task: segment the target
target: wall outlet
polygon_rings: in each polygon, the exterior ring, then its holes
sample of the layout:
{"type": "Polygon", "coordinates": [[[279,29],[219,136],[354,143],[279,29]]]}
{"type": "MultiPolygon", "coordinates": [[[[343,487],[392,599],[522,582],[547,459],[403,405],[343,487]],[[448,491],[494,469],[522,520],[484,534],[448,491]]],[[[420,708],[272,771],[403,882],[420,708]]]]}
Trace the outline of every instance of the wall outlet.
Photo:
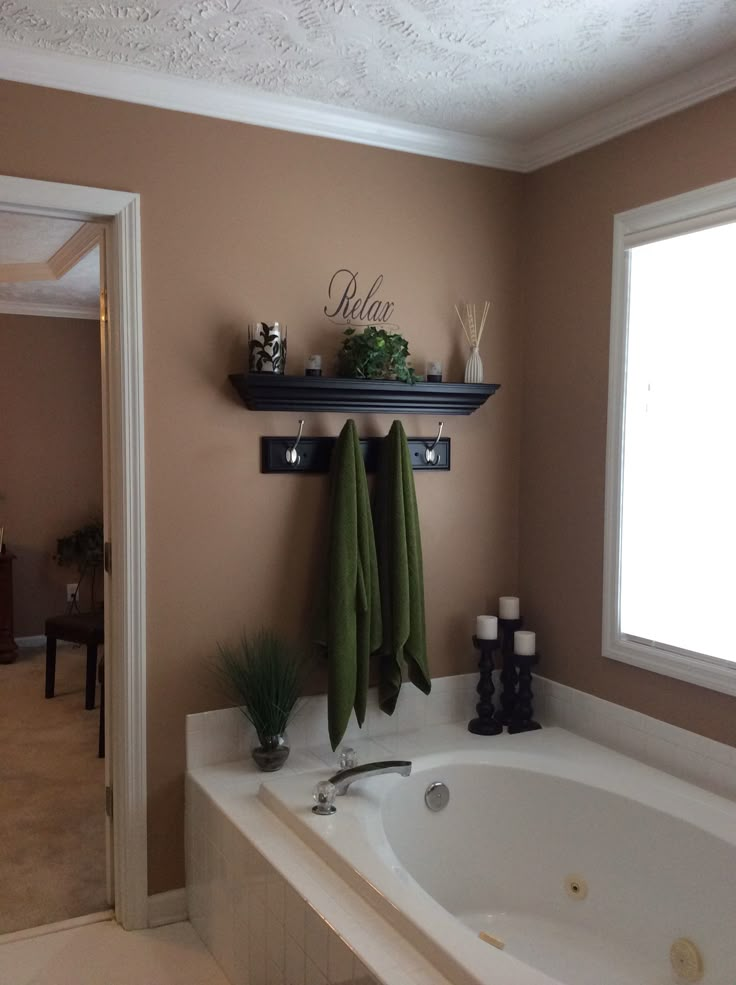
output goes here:
{"type": "Polygon", "coordinates": [[[74,601],[76,593],[78,589],[78,583],[66,583],[66,600],[68,603],[74,601]]]}

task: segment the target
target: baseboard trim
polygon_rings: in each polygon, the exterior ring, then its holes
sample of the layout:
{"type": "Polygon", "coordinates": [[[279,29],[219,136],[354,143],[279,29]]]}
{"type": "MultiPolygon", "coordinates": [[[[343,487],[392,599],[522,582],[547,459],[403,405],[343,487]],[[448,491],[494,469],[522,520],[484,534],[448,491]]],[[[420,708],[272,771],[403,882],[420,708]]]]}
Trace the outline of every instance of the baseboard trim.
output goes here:
{"type": "Polygon", "coordinates": [[[188,920],[186,889],[181,888],[174,890],[149,896],[148,901],[148,925],[152,928],[188,920]]]}
{"type": "Polygon", "coordinates": [[[33,648],[47,645],[46,644],[46,635],[34,635],[36,636],[15,637],[15,642],[19,648],[33,648]]]}
{"type": "Polygon", "coordinates": [[[35,927],[0,935],[0,946],[6,944],[68,930],[100,922],[112,921],[114,917],[114,910],[111,909],[35,927]]]}

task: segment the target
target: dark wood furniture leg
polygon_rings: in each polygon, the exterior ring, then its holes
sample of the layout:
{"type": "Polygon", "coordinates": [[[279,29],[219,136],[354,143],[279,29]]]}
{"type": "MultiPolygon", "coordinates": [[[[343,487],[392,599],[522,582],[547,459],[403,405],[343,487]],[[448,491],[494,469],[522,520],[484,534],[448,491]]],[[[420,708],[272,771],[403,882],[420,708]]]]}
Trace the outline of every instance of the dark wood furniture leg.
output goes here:
{"type": "Polygon", "coordinates": [[[56,652],[56,638],[47,634],[46,653],[46,668],[45,697],[48,699],[54,697],[55,683],[56,652]]]}
{"type": "Polygon", "coordinates": [[[47,644],[46,698],[54,697],[54,684],[57,641],[61,640],[81,645],[86,648],[85,707],[89,711],[95,708],[98,647],[104,643],[104,613],[99,610],[88,613],[71,613],[47,618],[45,625],[47,644]]]}
{"type": "Polygon", "coordinates": [[[18,650],[14,637],[13,618],[13,580],[12,567],[15,556],[3,550],[0,554],[0,664],[7,664],[15,661],[18,650]]]}
{"type": "Polygon", "coordinates": [[[86,685],[85,710],[91,710],[95,709],[97,665],[97,643],[87,643],[86,685]]]}

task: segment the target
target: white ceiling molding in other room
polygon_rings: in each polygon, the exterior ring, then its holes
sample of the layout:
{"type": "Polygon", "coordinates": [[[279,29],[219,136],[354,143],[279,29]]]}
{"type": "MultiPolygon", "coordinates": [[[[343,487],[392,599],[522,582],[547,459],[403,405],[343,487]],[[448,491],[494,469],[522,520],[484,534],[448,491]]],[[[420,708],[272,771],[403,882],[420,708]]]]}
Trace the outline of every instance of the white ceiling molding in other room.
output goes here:
{"type": "Polygon", "coordinates": [[[100,240],[100,225],[89,222],[80,222],[16,212],[0,212],[0,313],[99,320],[99,256],[97,250],[100,240]]]}

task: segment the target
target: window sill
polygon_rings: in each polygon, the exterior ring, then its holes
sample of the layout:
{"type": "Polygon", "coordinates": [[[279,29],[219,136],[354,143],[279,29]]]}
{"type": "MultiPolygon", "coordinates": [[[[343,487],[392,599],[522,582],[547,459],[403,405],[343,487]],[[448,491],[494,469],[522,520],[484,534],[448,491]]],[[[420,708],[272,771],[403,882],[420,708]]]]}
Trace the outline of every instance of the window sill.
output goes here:
{"type": "Polygon", "coordinates": [[[678,652],[654,645],[639,643],[625,636],[618,636],[609,640],[603,639],[603,657],[626,663],[662,675],[677,679],[729,695],[736,695],[736,664],[701,654],[678,652]]]}

